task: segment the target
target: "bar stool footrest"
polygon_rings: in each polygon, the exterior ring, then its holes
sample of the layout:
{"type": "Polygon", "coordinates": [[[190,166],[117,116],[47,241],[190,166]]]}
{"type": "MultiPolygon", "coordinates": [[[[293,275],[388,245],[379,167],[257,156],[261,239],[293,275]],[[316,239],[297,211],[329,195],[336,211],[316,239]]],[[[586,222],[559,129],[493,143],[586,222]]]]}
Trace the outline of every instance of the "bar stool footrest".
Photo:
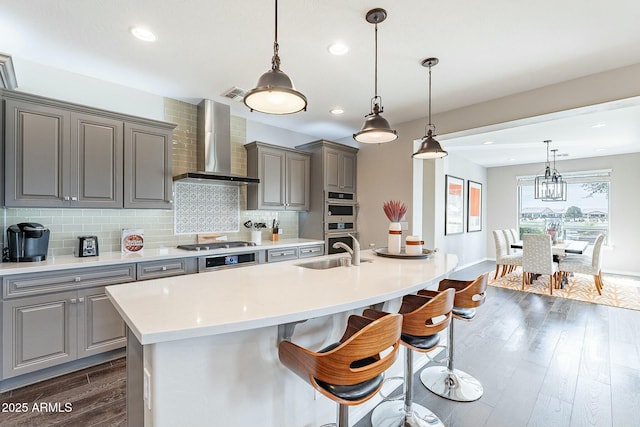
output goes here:
{"type": "Polygon", "coordinates": [[[378,405],[373,411],[371,417],[371,425],[375,427],[444,427],[442,421],[430,410],[420,405],[412,404],[412,414],[409,418],[405,418],[405,410],[403,401],[386,401],[378,405]]]}
{"type": "Polygon", "coordinates": [[[437,395],[450,400],[460,402],[469,402],[477,400],[483,395],[483,387],[479,381],[472,376],[464,372],[457,369],[450,370],[446,367],[438,366],[432,366],[424,369],[420,374],[420,378],[424,386],[432,392],[437,395]]]}

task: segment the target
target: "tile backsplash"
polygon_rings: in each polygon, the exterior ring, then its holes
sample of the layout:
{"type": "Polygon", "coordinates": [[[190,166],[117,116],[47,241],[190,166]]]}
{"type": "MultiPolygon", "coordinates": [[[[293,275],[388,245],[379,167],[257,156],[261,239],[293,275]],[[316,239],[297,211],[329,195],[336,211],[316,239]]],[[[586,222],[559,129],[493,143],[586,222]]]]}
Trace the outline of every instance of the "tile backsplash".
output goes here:
{"type": "Polygon", "coordinates": [[[175,234],[209,233],[232,232],[239,232],[240,198],[239,186],[221,185],[209,183],[189,183],[175,182],[174,189],[175,234]]]}

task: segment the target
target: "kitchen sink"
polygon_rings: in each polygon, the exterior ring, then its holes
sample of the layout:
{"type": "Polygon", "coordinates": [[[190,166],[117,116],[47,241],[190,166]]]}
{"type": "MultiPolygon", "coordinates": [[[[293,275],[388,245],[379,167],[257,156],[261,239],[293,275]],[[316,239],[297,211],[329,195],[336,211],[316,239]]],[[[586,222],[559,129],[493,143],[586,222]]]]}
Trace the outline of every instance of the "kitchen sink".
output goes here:
{"type": "MultiPolygon", "coordinates": [[[[343,258],[332,258],[326,259],[313,261],[297,264],[296,265],[301,267],[313,269],[328,269],[342,266],[346,266],[346,261],[343,261],[343,258]]],[[[372,262],[372,259],[361,259],[360,261],[361,263],[372,262]]]]}

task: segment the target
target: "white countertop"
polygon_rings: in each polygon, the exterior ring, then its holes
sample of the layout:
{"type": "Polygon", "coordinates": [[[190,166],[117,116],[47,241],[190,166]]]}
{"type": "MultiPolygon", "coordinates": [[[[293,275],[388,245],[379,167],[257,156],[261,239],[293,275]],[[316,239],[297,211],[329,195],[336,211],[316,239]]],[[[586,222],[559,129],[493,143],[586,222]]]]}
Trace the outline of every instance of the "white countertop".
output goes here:
{"type": "Polygon", "coordinates": [[[374,260],[357,266],[317,270],[296,266],[301,263],[344,256],[344,254],[252,266],[110,286],[106,288],[108,296],[131,330],[143,345],[239,331],[277,325],[347,311],[390,300],[414,292],[440,280],[456,268],[458,260],[455,255],[437,253],[432,259],[400,259],[380,257],[369,250],[362,252],[362,257],[374,260]]]}
{"type": "Polygon", "coordinates": [[[277,242],[263,240],[260,245],[248,247],[228,248],[204,251],[189,251],[175,248],[145,249],[140,253],[102,252],[96,257],[86,257],[82,258],[71,255],[55,256],[48,257],[46,261],[36,262],[0,262],[0,276],[15,274],[52,271],[83,267],[94,267],[118,264],[190,257],[196,257],[219,254],[229,254],[251,250],[264,250],[296,246],[305,246],[325,243],[321,240],[305,239],[294,238],[296,239],[283,239],[277,242]]]}

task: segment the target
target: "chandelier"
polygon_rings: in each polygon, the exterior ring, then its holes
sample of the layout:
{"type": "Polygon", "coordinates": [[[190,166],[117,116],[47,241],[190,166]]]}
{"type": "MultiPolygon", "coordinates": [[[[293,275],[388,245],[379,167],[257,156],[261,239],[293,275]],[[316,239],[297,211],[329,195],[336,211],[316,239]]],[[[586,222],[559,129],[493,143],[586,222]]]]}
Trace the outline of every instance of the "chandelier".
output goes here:
{"type": "Polygon", "coordinates": [[[534,186],[534,197],[543,201],[567,201],[567,183],[562,177],[555,167],[557,149],[550,150],[553,152],[553,167],[552,169],[549,160],[549,144],[552,140],[545,140],[544,142],[547,146],[547,158],[545,168],[544,175],[536,176],[534,186]]]}

